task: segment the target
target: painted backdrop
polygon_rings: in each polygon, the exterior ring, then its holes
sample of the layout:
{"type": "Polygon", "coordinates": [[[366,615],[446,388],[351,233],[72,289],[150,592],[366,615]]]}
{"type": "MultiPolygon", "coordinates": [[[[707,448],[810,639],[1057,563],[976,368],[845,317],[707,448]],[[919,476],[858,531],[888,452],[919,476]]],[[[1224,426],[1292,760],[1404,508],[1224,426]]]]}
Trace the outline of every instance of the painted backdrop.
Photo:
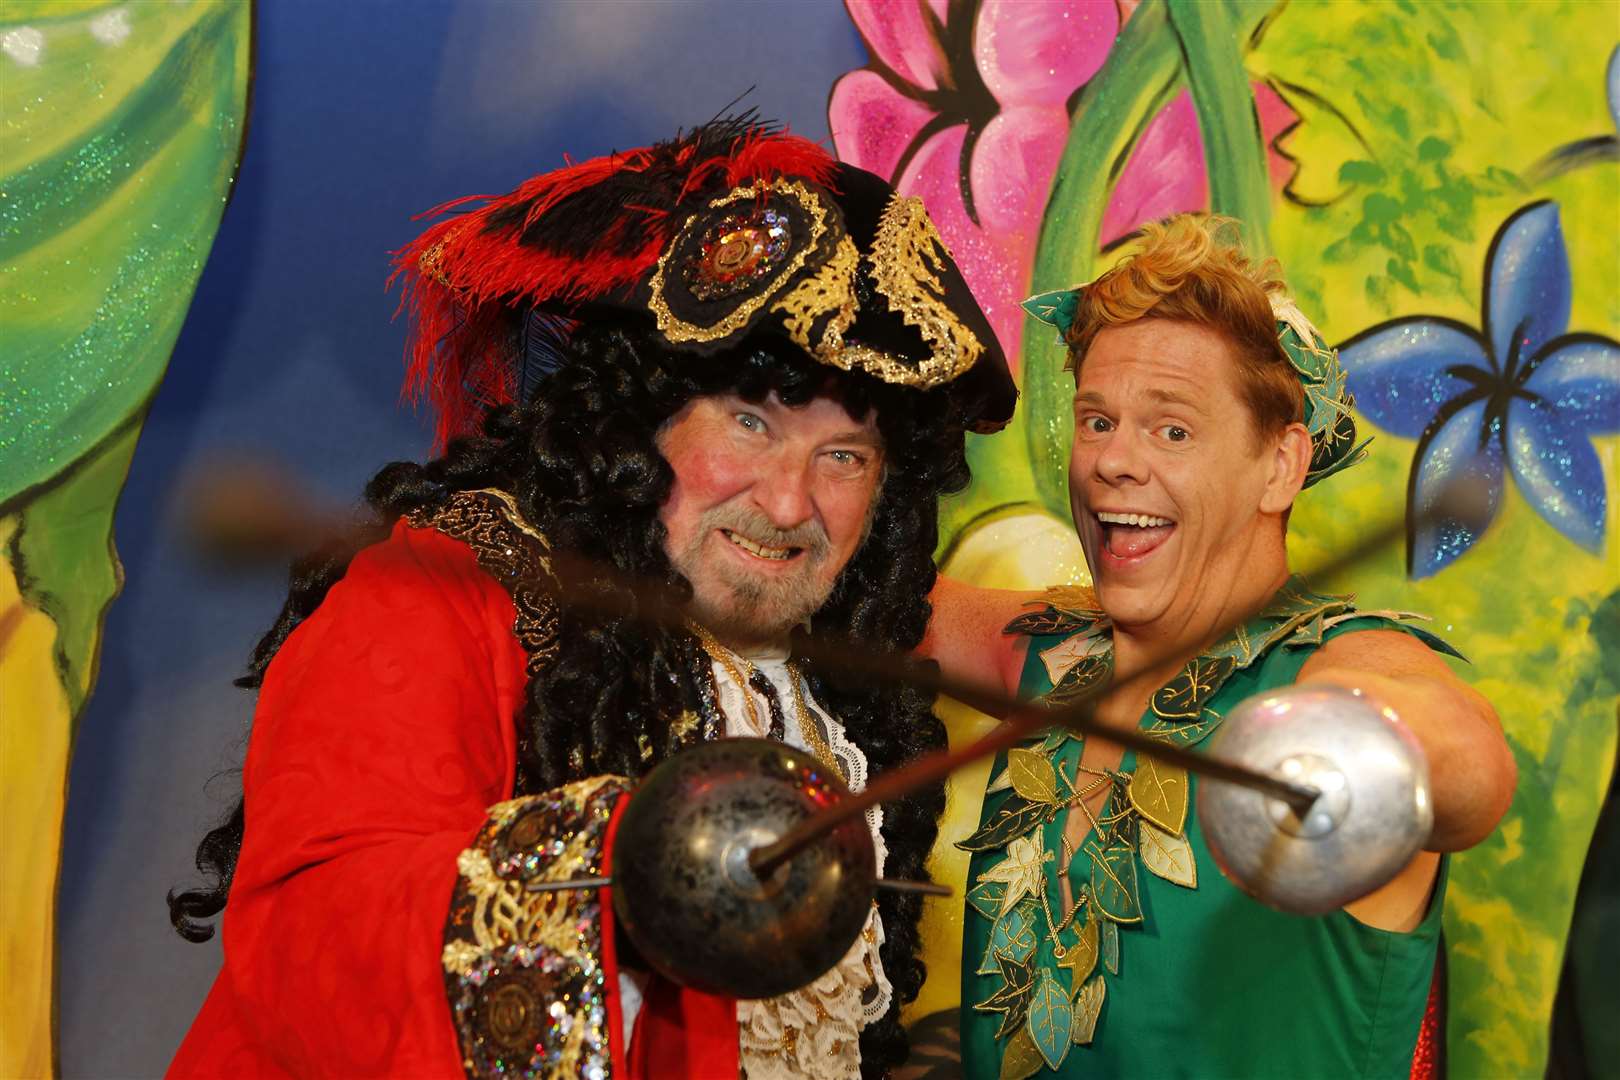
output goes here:
{"type": "MultiPolygon", "coordinates": [[[[1620,55],[1614,7],[1600,4],[1325,3],[1213,0],[1068,5],[996,0],[852,3],[848,6],[872,59],[834,84],[828,119],[839,154],[924,198],[1019,369],[1024,398],[1012,429],[973,445],[974,487],[953,503],[944,548],[946,571],[985,583],[1035,585],[1084,574],[1070,529],[1065,476],[1073,384],[1050,330],[1019,312],[1019,297],[1088,280],[1111,265],[1113,247],[1143,220],[1204,208],[1242,220],[1253,249],[1279,257],[1300,305],[1341,349],[1364,432],[1375,435],[1368,463],[1304,494],[1291,522],[1291,561],[1303,570],[1402,514],[1414,520],[1451,476],[1476,475],[1490,493],[1490,523],[1481,532],[1441,517],[1324,588],[1358,593],[1366,606],[1434,612],[1442,634],[1473,660],[1465,675],[1498,705],[1521,771],[1512,813],[1488,841],[1454,860],[1445,921],[1450,966],[1449,1065],[1455,1076],[1535,1075],[1545,1067],[1548,1024],[1581,866],[1614,764],[1620,672],[1620,561],[1615,557],[1612,481],[1620,422],[1620,289],[1615,238],[1620,235],[1620,55]]],[[[957,1005],[961,913],[944,904],[931,908],[929,981],[912,1017],[957,1005]]],[[[946,835],[963,837],[978,820],[982,770],[953,784],[946,835]]],[[[962,889],[968,853],[941,847],[935,873],[962,889]]],[[[957,712],[952,736],[976,734],[983,719],[957,712]]]]}
{"type": "MultiPolygon", "coordinates": [[[[380,461],[425,452],[426,430],[394,407],[400,335],[381,287],[387,251],[412,235],[409,215],[456,194],[504,189],[556,161],[643,143],[711,115],[753,83],[753,103],[925,199],[1018,366],[1025,399],[1012,430],[974,444],[975,486],[948,507],[947,568],[985,584],[1046,584],[1084,574],[1068,525],[1062,470],[1069,412],[1057,350],[1015,308],[1022,294],[1091,278],[1140,221],[1208,207],[1245,219],[1255,245],[1279,255],[1303,306],[1345,354],[1372,460],[1306,496],[1293,519],[1294,558],[1305,567],[1428,497],[1448,472],[1475,471],[1499,494],[1481,536],[1441,522],[1331,585],[1356,590],[1370,606],[1427,610],[1473,663],[1468,676],[1499,705],[1521,766],[1521,793],[1499,834],[1456,862],[1446,918],[1452,973],[1451,1063],[1456,1076],[1537,1074],[1576,881],[1614,755],[1620,616],[1611,491],[1620,410],[1617,119],[1614,8],[1595,3],[1540,4],[930,0],[839,6],[790,2],[335,5],[287,0],[255,10],[252,126],[233,202],[213,237],[236,158],[248,83],[248,6],[215,0],[159,4],[1,2],[0,302],[8,346],[0,373],[0,768],[7,832],[1,896],[9,989],[0,1073],[33,1074],[49,1052],[50,897],[65,755],[78,718],[61,856],[57,1003],[64,1076],[157,1075],[213,977],[218,946],[186,946],[168,931],[161,893],[185,877],[194,840],[230,800],[241,752],[250,705],[226,685],[281,599],[279,575],[225,579],[188,558],[171,515],[175,489],[221,452],[271,457],[332,499],[349,500],[380,461]],[[128,586],[107,615],[97,692],[86,704],[105,607],[121,580],[109,515],[122,486],[115,524],[128,586]]],[[[921,1017],[955,1004],[959,923],[936,903],[921,1017]]],[[[976,818],[983,773],[954,785],[946,832],[963,836],[976,818]]],[[[942,847],[935,870],[960,883],[966,860],[942,847]]],[[[957,739],[977,722],[953,713],[957,739]]]]}

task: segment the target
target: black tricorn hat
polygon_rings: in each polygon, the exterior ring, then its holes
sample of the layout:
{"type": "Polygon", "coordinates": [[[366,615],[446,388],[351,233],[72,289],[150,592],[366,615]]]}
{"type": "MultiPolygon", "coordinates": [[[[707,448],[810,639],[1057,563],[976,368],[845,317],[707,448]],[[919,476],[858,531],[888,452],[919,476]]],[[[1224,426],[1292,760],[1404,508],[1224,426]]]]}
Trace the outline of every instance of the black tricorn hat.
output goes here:
{"type": "Polygon", "coordinates": [[[758,334],[779,335],[829,367],[863,371],[885,382],[924,389],[950,384],[968,424],[981,433],[998,430],[1011,418],[1017,395],[1001,347],[919,199],[902,196],[874,174],[838,162],[817,145],[760,123],[751,115],[712,122],[668,142],[576,164],[534,177],[506,196],[460,199],[429,212],[436,216],[478,201],[478,207],[440,221],[395,255],[396,277],[404,276],[412,322],[406,392],[429,398],[436,410],[439,442],[475,430],[486,407],[520,399],[521,363],[513,328],[533,320],[648,319],[672,349],[713,354],[758,334]]]}

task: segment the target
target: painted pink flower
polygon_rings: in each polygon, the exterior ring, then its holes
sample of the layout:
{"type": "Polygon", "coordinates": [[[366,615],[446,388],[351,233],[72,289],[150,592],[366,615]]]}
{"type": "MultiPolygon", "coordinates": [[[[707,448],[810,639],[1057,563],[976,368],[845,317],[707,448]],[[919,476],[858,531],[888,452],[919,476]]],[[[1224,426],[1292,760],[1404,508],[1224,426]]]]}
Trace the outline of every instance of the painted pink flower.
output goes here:
{"type": "MultiPolygon", "coordinates": [[[[1049,187],[1065,144],[1076,94],[1101,68],[1122,25],[1122,9],[1114,0],[967,0],[846,0],[846,6],[869,51],[870,63],[838,79],[829,101],[829,124],[837,153],[844,160],[890,179],[900,191],[923,199],[1015,366],[1023,321],[1018,302],[1026,295],[1049,187]]],[[[1201,139],[1190,99],[1184,92],[1152,120],[1114,190],[1103,220],[1104,245],[1133,231],[1141,222],[1208,205],[1201,139]]],[[[1262,129],[1268,141],[1286,129],[1295,116],[1274,92],[1261,85],[1257,99],[1262,129]]],[[[1286,178],[1291,163],[1273,151],[1273,173],[1286,178]]]]}

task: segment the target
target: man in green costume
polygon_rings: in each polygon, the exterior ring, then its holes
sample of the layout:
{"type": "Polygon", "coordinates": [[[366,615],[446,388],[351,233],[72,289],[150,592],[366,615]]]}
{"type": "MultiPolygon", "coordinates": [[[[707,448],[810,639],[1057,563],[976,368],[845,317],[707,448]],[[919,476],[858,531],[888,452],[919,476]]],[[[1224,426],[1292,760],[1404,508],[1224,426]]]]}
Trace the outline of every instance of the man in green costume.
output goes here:
{"type": "Polygon", "coordinates": [[[1516,771],[1494,710],[1438,657],[1448,647],[1395,612],[1357,612],[1350,598],[1314,594],[1288,571],[1285,540],[1289,509],[1301,489],[1359,460],[1343,369],[1264,264],[1249,261],[1221,223],[1187,216],[1147,229],[1139,252],[1090,285],[1034,298],[1025,307],[1063,332],[1075,377],[1075,436],[1070,463],[1071,507],[1096,590],[1056,589],[1037,595],[982,590],[942,580],[926,651],[948,668],[1032,697],[1072,698],[1109,679],[1096,713],[1104,725],[1141,729],[1176,746],[1200,747],[1241,700],[1295,681],[1353,686],[1393,711],[1423,746],[1430,766],[1435,825],[1424,849],[1387,884],[1323,917],[1288,916],[1259,904],[1217,872],[1196,813],[1196,777],[1101,741],[1055,732],[997,759],[978,831],[958,845],[972,851],[965,922],[961,1045],[966,1076],[1305,1077],[1406,1075],[1411,1071],[1437,951],[1447,858],[1487,837],[1510,803],[1516,771]]]}

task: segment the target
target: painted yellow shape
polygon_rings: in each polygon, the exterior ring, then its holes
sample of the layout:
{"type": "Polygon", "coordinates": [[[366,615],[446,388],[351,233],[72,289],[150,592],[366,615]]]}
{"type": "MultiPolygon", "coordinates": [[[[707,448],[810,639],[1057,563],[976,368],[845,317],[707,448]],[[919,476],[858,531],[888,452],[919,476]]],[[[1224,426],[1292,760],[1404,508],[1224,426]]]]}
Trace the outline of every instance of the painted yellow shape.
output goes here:
{"type": "MultiPolygon", "coordinates": [[[[23,602],[12,565],[0,558],[0,971],[0,1076],[19,1079],[51,1076],[51,1028],[55,890],[58,873],[71,719],[69,706],[52,658],[57,629],[49,617],[23,602]]],[[[7,546],[18,525],[17,517],[0,519],[0,551],[7,546]]]]}
{"type": "MultiPolygon", "coordinates": [[[[906,1008],[901,1019],[908,1024],[940,1010],[956,1008],[959,1004],[964,902],[969,854],[952,844],[976,830],[992,761],[987,759],[958,771],[948,779],[946,808],[940,820],[939,837],[926,865],[932,878],[954,890],[954,898],[926,903],[919,929],[922,956],[929,972],[917,999],[906,1008]]],[[[953,548],[942,569],[957,580],[988,588],[1032,590],[1055,584],[1090,584],[1082,551],[1070,525],[1043,513],[1032,512],[996,518],[972,529],[953,548]]],[[[990,717],[950,699],[941,699],[935,709],[947,730],[950,745],[955,749],[985,734],[994,723],[990,717]]]]}

